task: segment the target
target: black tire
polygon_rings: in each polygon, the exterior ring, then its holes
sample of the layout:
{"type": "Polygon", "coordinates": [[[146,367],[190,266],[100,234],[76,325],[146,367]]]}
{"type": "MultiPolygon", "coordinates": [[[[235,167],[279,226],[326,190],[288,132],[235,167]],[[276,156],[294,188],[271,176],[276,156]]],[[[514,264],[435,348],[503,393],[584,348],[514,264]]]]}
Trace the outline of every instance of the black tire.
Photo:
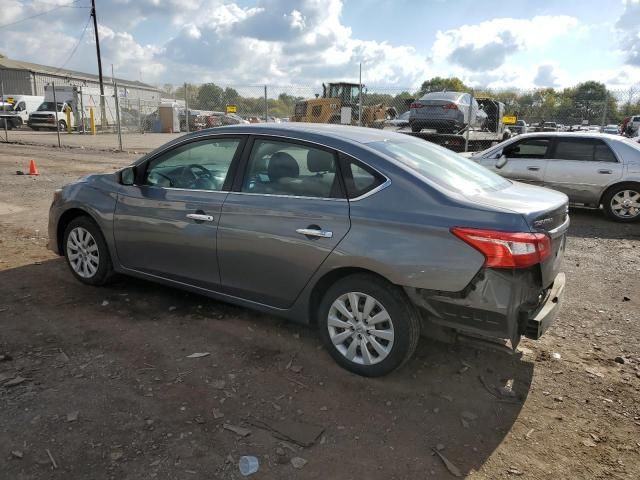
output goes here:
{"type": "Polygon", "coordinates": [[[59,123],[58,121],[60,131],[66,131],[67,129],[67,125],[65,121],[63,120],[59,120],[59,123]]]}
{"type": "Polygon", "coordinates": [[[66,227],[63,239],[62,249],[69,268],[76,279],[85,284],[95,286],[105,285],[113,276],[113,267],[108,248],[102,232],[96,223],[89,216],[81,216],[71,221],[66,227]],[[69,238],[74,230],[78,239],[78,229],[83,229],[90,234],[94,241],[89,247],[90,249],[94,244],[97,248],[98,259],[96,271],[88,276],[80,275],[73,266],[70,258],[69,238]]]}
{"type": "Polygon", "coordinates": [[[637,222],[640,221],[640,212],[639,212],[632,216],[626,217],[616,214],[613,208],[612,203],[615,196],[620,193],[626,191],[631,191],[640,194],[640,184],[632,182],[627,182],[625,183],[621,183],[610,188],[602,197],[602,203],[605,214],[611,219],[618,222],[627,223],[637,222]]]}
{"type": "Polygon", "coordinates": [[[411,123],[411,130],[413,133],[417,133],[421,131],[422,130],[422,126],[418,124],[413,123],[412,125],[411,123]]]}
{"type": "MultiPolygon", "coordinates": [[[[374,275],[368,274],[353,274],[338,281],[327,290],[319,306],[317,322],[320,330],[320,335],[325,347],[336,362],[342,367],[356,374],[368,377],[376,377],[385,375],[400,367],[410,359],[414,353],[417,346],[420,334],[420,320],[418,313],[405,294],[400,288],[374,275]],[[377,363],[367,365],[349,360],[333,343],[329,329],[329,314],[333,303],[348,292],[357,292],[374,298],[388,313],[393,330],[393,341],[389,353],[377,363]]],[[[351,342],[354,342],[359,334],[352,328],[353,332],[351,342]]],[[[373,345],[369,344],[368,351],[376,355],[373,345]]],[[[355,351],[361,351],[359,345],[355,351]]],[[[374,312],[379,310],[370,310],[374,312]]]]}

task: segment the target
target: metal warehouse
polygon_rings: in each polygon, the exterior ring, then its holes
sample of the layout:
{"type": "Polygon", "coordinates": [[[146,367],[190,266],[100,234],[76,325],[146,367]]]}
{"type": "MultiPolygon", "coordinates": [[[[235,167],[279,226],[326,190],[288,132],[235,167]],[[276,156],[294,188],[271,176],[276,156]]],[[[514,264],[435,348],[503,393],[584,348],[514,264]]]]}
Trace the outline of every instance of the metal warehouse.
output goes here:
{"type": "MultiPolygon", "coordinates": [[[[48,66],[8,59],[0,57],[0,80],[5,93],[29,95],[44,95],[45,85],[55,82],[56,85],[84,86],[99,87],[99,79],[97,75],[74,71],[60,69],[48,66]]],[[[158,89],[150,85],[137,81],[131,81],[115,78],[122,96],[132,100],[139,99],[146,102],[159,102],[160,94],[158,89]]],[[[104,81],[105,85],[111,85],[112,78],[105,76],[104,81]]]]}

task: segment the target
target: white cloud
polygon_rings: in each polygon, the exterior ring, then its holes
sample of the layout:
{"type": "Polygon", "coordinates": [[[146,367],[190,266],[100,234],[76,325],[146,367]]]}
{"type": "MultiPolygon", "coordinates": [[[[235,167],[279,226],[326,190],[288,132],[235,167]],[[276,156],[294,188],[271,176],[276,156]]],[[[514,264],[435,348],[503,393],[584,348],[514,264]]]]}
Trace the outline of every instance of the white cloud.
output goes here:
{"type": "Polygon", "coordinates": [[[578,25],[578,21],[575,17],[563,16],[537,16],[530,19],[498,18],[472,25],[464,25],[460,27],[437,33],[433,49],[434,60],[451,62],[469,70],[478,71],[495,69],[505,63],[507,57],[521,51],[538,49],[548,44],[557,37],[566,34],[578,25]]]}
{"type": "Polygon", "coordinates": [[[554,65],[547,64],[538,66],[536,75],[533,80],[537,87],[554,87],[558,86],[558,78],[554,65]]]}
{"type": "MultiPolygon", "coordinates": [[[[619,40],[608,47],[619,64],[625,58],[628,64],[619,68],[591,66],[587,73],[562,70],[552,43],[559,39],[579,39],[587,45],[590,38],[589,25],[579,23],[575,17],[546,15],[529,18],[499,18],[438,32],[430,49],[426,38],[424,50],[392,42],[397,36],[390,31],[387,42],[358,38],[342,18],[343,0],[258,0],[251,6],[232,0],[99,0],[98,11],[105,74],[112,63],[118,76],[153,83],[213,82],[231,85],[265,84],[278,85],[297,84],[315,88],[322,82],[342,80],[357,81],[359,62],[363,63],[363,81],[370,86],[381,85],[415,88],[424,80],[436,76],[457,76],[470,85],[490,88],[551,86],[564,87],[591,78],[622,87],[640,82],[640,40],[637,35],[640,0],[626,0],[624,15],[615,24],[619,40]],[[615,53],[615,47],[623,47],[623,53],[615,53]],[[147,32],[145,38],[133,32],[147,32]]],[[[0,36],[0,51],[12,58],[60,66],[68,56],[88,18],[89,10],[80,8],[60,8],[54,14],[36,18],[7,29],[0,36]]],[[[7,23],[72,1],[67,0],[3,0],[3,22],[7,23]]],[[[79,48],[66,67],[95,73],[96,63],[91,24],[79,48]]]]}
{"type": "Polygon", "coordinates": [[[625,55],[626,63],[640,67],[640,0],[625,0],[625,10],[616,23],[616,27],[620,41],[623,53],[625,55]]]}

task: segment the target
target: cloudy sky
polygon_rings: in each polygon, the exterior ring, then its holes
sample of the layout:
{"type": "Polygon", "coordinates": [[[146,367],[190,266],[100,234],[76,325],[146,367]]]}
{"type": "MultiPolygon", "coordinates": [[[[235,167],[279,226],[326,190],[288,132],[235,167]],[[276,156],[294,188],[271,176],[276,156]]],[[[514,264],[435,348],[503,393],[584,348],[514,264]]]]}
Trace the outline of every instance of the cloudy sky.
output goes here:
{"type": "MultiPolygon", "coordinates": [[[[154,84],[212,81],[223,84],[315,85],[322,81],[357,79],[358,62],[363,62],[363,81],[369,85],[413,87],[434,76],[458,76],[471,85],[498,88],[512,86],[521,88],[569,86],[588,79],[603,81],[614,89],[640,85],[640,0],[483,0],[187,0],[96,0],[105,73],[113,63],[117,76],[154,84]]],[[[96,73],[97,69],[92,24],[88,24],[90,0],[2,0],[0,23],[0,52],[10,58],[96,73]]]]}

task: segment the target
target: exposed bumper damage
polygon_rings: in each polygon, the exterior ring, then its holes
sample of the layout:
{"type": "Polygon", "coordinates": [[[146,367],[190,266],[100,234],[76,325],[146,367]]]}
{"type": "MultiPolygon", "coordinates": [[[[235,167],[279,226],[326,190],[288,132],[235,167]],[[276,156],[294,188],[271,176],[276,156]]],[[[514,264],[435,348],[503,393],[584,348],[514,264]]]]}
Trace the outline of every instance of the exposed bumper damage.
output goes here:
{"type": "Polygon", "coordinates": [[[541,288],[540,273],[536,268],[521,270],[507,270],[487,269],[481,270],[471,283],[461,292],[452,293],[406,288],[407,293],[413,302],[421,309],[426,321],[434,325],[452,330],[459,334],[466,334],[492,338],[510,340],[513,349],[517,346],[522,335],[536,340],[544,333],[557,316],[561,306],[564,293],[565,281],[565,274],[560,272],[546,289],[541,288]]]}

